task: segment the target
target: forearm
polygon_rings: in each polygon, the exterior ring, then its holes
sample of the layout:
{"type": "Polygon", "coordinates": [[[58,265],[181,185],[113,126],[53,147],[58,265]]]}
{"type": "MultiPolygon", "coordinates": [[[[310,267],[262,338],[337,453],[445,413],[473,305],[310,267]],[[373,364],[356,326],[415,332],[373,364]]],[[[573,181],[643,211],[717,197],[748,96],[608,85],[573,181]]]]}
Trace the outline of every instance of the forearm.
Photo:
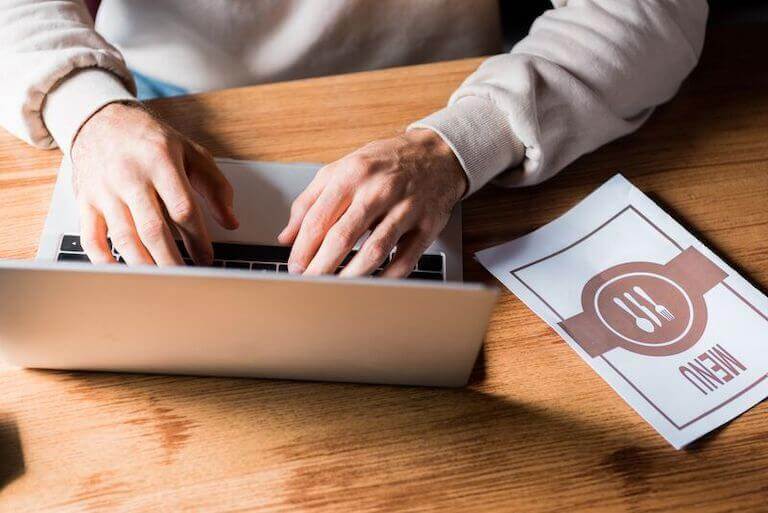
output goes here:
{"type": "Polygon", "coordinates": [[[707,11],[705,0],[626,0],[570,0],[560,8],[548,11],[535,21],[528,36],[517,44],[511,53],[490,58],[454,93],[447,108],[412,125],[436,130],[454,147],[470,181],[470,194],[496,176],[499,183],[512,186],[531,185],[551,177],[578,157],[636,129],[647,119],[654,107],[670,99],[698,61],[703,42],[707,11]]]}
{"type": "Polygon", "coordinates": [[[5,0],[0,8],[0,72],[0,124],[12,133],[31,144],[46,148],[61,146],[63,151],[68,152],[73,138],[84,121],[109,102],[132,99],[133,80],[119,52],[105,41],[93,28],[93,22],[82,0],[5,0]]]}

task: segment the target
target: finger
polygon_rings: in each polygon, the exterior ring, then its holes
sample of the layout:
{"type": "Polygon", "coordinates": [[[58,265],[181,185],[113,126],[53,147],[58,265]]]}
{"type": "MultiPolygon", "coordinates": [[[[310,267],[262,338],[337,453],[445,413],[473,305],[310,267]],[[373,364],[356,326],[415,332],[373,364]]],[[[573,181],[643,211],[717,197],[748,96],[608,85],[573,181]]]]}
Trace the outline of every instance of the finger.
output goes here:
{"type": "Polygon", "coordinates": [[[304,217],[290,254],[288,268],[291,273],[303,273],[316,253],[326,234],[331,227],[347,209],[351,201],[348,193],[335,186],[327,186],[304,217]]]}
{"type": "Polygon", "coordinates": [[[327,173],[324,168],[319,171],[315,177],[307,187],[294,201],[291,206],[289,220],[286,226],[278,236],[278,241],[282,244],[289,244],[293,243],[297,236],[305,216],[316,201],[324,189],[327,182],[327,173]]]}
{"type": "Polygon", "coordinates": [[[109,247],[107,240],[107,224],[103,217],[92,205],[86,204],[82,204],[80,208],[80,224],[81,244],[92,263],[98,264],[117,263],[109,247]]]}
{"type": "Polygon", "coordinates": [[[183,265],[183,261],[174,239],[154,190],[148,189],[135,194],[128,205],[139,237],[144,246],[149,252],[155,262],[158,266],[177,265],[183,265]]]}
{"type": "Polygon", "coordinates": [[[239,222],[235,215],[233,205],[234,192],[230,183],[222,173],[209,153],[203,148],[191,142],[188,152],[188,162],[187,170],[191,186],[205,199],[213,217],[219,225],[226,229],[233,230],[239,227],[239,222]]]}
{"type": "Polygon", "coordinates": [[[339,275],[343,277],[362,276],[370,274],[382,265],[403,235],[411,229],[416,222],[416,214],[414,210],[409,208],[404,204],[400,204],[379,223],[354,257],[339,275]]]}
{"type": "Polygon", "coordinates": [[[127,206],[121,202],[115,201],[102,210],[108,227],[109,233],[113,246],[117,249],[121,256],[128,264],[135,265],[141,264],[153,266],[154,262],[150,254],[146,249],[140,239],[135,227],[133,219],[127,206]]]}
{"type": "Polygon", "coordinates": [[[368,230],[375,219],[380,216],[385,207],[383,202],[371,203],[355,200],[341,217],[327,232],[317,252],[306,269],[306,274],[314,275],[334,272],[339,264],[350,251],[361,236],[368,230]]]}
{"type": "Polygon", "coordinates": [[[395,255],[390,263],[381,275],[381,277],[388,278],[403,278],[408,276],[412,272],[420,257],[432,243],[436,237],[429,232],[421,230],[414,230],[407,233],[402,239],[398,245],[395,255]]]}
{"type": "Polygon", "coordinates": [[[213,250],[209,234],[198,205],[193,196],[192,190],[185,172],[178,164],[175,170],[164,173],[159,173],[160,178],[156,179],[155,186],[158,193],[170,218],[176,226],[183,240],[188,252],[197,265],[210,265],[213,258],[213,250]]]}

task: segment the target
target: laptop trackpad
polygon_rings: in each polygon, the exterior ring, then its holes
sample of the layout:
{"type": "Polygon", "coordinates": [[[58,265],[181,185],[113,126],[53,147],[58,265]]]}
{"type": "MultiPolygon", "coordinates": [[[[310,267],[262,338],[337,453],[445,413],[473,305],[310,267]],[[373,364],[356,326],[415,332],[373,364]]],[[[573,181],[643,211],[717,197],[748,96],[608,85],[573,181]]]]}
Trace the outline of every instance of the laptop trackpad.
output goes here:
{"type": "Polygon", "coordinates": [[[207,222],[212,239],[218,241],[267,243],[276,244],[278,235],[288,221],[290,208],[293,201],[311,181],[317,171],[322,166],[315,164],[295,164],[235,161],[228,159],[217,159],[218,165],[232,185],[235,192],[234,199],[234,209],[240,224],[239,229],[231,231],[221,228],[210,216],[206,209],[207,222]]]}

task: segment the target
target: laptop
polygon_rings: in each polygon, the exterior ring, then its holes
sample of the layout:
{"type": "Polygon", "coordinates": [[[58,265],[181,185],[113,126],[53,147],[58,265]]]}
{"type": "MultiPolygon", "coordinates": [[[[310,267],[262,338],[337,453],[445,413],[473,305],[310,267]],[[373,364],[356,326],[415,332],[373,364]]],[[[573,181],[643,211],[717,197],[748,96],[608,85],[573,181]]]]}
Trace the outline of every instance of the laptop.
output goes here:
{"type": "Polygon", "coordinates": [[[277,235],[287,222],[291,203],[313,178],[320,165],[258,162],[218,159],[219,166],[235,188],[235,210],[241,226],[235,231],[222,230],[206,212],[206,220],[214,245],[214,265],[166,267],[91,264],[80,246],[77,209],[71,186],[71,169],[65,158],[59,173],[35,262],[0,261],[0,332],[0,356],[13,365],[36,368],[228,376],[432,386],[462,386],[466,383],[482,343],[497,291],[484,285],[462,283],[461,216],[458,206],[438,240],[430,247],[407,279],[318,277],[291,275],[285,271],[290,248],[278,246],[277,235]]]}

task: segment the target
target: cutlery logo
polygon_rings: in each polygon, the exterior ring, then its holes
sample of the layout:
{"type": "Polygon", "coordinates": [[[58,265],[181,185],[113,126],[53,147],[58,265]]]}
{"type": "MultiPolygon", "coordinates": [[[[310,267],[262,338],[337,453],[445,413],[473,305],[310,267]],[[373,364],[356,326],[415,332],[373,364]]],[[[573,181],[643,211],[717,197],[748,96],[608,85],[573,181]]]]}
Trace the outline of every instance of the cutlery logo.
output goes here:
{"type": "Polygon", "coordinates": [[[598,273],[586,283],[582,291],[582,312],[560,323],[588,354],[594,357],[619,346],[634,353],[652,356],[668,356],[688,349],[698,341],[706,328],[707,310],[704,294],[724,279],[727,274],[692,246],[664,265],[650,262],[632,262],[620,264],[598,273]]]}
{"type": "MultiPolygon", "coordinates": [[[[641,317],[637,315],[628,307],[626,303],[617,297],[613,298],[614,303],[632,317],[637,327],[648,333],[653,333],[655,330],[654,324],[661,328],[662,322],[657,315],[653,313],[645,306],[636,300],[632,294],[624,291],[623,296],[646,317],[641,317]]],[[[652,306],[656,313],[660,315],[665,321],[670,322],[675,319],[674,315],[663,305],[656,303],[640,286],[634,286],[633,289],[639,296],[652,306]]]]}

